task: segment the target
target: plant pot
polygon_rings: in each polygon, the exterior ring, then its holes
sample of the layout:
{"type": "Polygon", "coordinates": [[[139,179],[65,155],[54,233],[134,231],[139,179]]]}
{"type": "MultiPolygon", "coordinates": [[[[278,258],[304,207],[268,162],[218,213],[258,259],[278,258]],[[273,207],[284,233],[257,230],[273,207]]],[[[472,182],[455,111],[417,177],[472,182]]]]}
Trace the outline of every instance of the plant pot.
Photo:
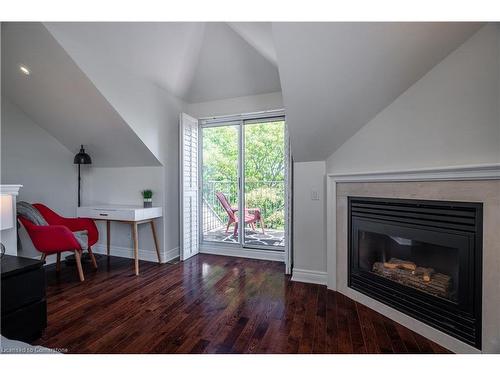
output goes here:
{"type": "Polygon", "coordinates": [[[144,199],[143,203],[143,207],[146,208],[151,208],[152,206],[152,199],[144,199]]]}

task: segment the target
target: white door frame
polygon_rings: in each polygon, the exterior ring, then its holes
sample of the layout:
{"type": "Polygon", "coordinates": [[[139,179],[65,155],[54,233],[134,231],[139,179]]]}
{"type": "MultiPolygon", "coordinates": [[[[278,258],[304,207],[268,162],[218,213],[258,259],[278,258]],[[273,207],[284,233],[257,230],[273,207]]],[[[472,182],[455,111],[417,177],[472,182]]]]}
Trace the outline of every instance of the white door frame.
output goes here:
{"type": "MultiPolygon", "coordinates": [[[[239,225],[238,232],[239,238],[242,239],[241,244],[218,243],[203,240],[202,230],[200,230],[200,252],[216,254],[239,256],[260,259],[266,259],[282,261],[286,264],[287,273],[291,273],[290,235],[291,219],[288,215],[290,209],[288,197],[291,197],[291,184],[289,171],[285,171],[286,176],[285,181],[285,242],[284,251],[274,249],[270,247],[265,247],[249,246],[244,244],[244,225],[239,225]]],[[[288,142],[288,133],[286,129],[286,119],[283,110],[278,110],[230,116],[205,118],[199,119],[199,149],[198,153],[199,157],[199,189],[201,200],[203,176],[202,174],[203,142],[202,128],[207,127],[234,125],[239,127],[239,136],[238,140],[239,144],[238,176],[239,180],[238,199],[239,212],[243,212],[245,201],[243,189],[245,183],[243,170],[244,166],[244,129],[245,121],[252,120],[263,120],[275,118],[282,118],[285,122],[285,142],[288,142]]],[[[199,216],[199,228],[202,228],[202,224],[203,217],[200,211],[199,216]]],[[[285,161],[285,165],[291,168],[291,163],[285,161]]],[[[285,157],[289,157],[289,150],[285,153],[285,157]]],[[[202,209],[200,201],[200,209],[202,209]]]]}

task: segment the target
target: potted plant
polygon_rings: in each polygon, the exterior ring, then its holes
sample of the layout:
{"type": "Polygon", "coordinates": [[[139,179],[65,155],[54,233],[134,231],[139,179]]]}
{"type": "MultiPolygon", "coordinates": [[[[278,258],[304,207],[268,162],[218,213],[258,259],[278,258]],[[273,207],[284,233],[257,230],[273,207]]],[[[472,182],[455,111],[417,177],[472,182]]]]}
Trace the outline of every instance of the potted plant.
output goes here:
{"type": "Polygon", "coordinates": [[[152,207],[152,201],[153,191],[149,189],[146,189],[141,192],[143,199],[144,208],[148,208],[152,207]]]}

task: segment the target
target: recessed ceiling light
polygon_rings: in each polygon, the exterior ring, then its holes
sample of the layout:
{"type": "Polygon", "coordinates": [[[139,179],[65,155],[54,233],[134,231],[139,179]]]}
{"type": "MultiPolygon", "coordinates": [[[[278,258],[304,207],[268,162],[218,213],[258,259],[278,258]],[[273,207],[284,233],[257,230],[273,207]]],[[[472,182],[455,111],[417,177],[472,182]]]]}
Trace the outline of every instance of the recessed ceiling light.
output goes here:
{"type": "Polygon", "coordinates": [[[22,73],[26,75],[30,75],[30,71],[26,66],[22,65],[21,64],[19,68],[22,73]]]}

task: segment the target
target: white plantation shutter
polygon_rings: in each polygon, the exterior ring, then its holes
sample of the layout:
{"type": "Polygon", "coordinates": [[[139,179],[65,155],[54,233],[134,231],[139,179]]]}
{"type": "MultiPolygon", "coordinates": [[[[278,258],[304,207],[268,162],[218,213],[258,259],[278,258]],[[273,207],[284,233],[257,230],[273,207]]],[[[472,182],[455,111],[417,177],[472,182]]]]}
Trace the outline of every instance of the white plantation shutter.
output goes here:
{"type": "Polygon", "coordinates": [[[180,247],[181,260],[185,260],[198,253],[199,249],[198,206],[198,121],[183,112],[180,117],[180,211],[180,247]]]}

